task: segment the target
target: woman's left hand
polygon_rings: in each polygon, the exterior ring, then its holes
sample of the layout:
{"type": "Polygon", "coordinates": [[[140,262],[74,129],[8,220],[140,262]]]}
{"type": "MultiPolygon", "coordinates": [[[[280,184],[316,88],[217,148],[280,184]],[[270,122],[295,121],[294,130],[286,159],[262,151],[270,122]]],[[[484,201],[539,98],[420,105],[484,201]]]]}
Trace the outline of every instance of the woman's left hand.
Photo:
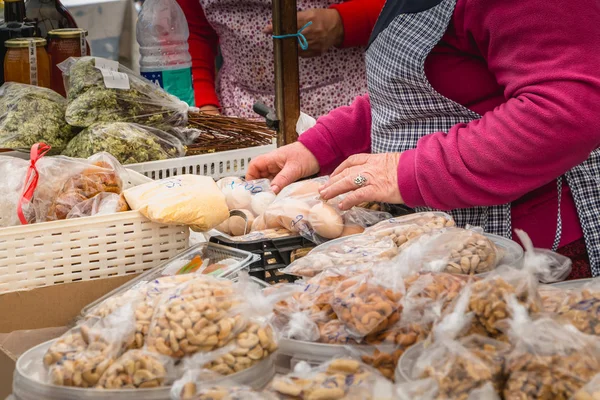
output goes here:
{"type": "Polygon", "coordinates": [[[385,153],[383,154],[360,154],[351,156],[345,161],[331,174],[330,179],[320,190],[321,197],[325,200],[329,200],[343,194],[347,194],[340,204],[340,209],[347,210],[358,204],[369,201],[376,201],[402,205],[403,201],[398,186],[398,166],[401,153],[385,153]],[[359,186],[355,181],[360,176],[366,178],[363,185],[359,186]]]}

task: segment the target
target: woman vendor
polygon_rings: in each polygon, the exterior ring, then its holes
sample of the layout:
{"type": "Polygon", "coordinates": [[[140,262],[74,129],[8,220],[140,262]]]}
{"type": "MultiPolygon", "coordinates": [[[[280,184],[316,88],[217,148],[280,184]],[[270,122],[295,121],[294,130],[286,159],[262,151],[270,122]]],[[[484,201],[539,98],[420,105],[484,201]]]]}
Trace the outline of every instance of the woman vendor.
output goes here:
{"type": "MultiPolygon", "coordinates": [[[[274,103],[274,78],[272,29],[270,25],[272,13],[272,0],[240,0],[233,2],[210,0],[177,0],[187,17],[190,33],[189,41],[192,58],[196,105],[205,112],[253,118],[257,117],[252,108],[255,101],[260,101],[272,107],[274,103]],[[215,86],[215,62],[218,44],[224,61],[215,86]]],[[[367,90],[364,56],[365,46],[385,0],[298,0],[298,24],[299,28],[311,22],[302,32],[308,43],[307,50],[299,50],[300,55],[306,57],[300,61],[300,86],[302,97],[301,111],[318,118],[336,107],[350,104],[354,98],[367,90]]]]}
{"type": "Polygon", "coordinates": [[[322,118],[295,143],[253,160],[249,167],[248,179],[273,177],[272,186],[277,191],[295,180],[318,173],[332,175],[320,192],[324,200],[347,193],[340,206],[344,210],[366,200],[405,204],[418,210],[436,209],[449,211],[460,225],[480,226],[490,233],[511,237],[514,228],[524,229],[530,235],[536,247],[556,249],[574,260],[572,277],[600,276],[600,73],[600,3],[596,0],[574,0],[567,8],[562,0],[532,0],[516,2],[500,0],[395,0],[387,2],[375,26],[366,55],[368,94],[357,98],[351,106],[339,108],[322,118]]]}

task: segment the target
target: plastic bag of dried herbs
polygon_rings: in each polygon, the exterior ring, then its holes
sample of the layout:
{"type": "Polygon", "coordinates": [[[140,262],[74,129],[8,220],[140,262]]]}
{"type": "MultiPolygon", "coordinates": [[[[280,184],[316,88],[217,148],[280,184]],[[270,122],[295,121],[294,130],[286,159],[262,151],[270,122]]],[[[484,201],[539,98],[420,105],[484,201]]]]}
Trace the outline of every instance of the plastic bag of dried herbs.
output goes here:
{"type": "Polygon", "coordinates": [[[180,157],[185,155],[185,150],[180,140],[172,135],[158,129],[130,123],[119,122],[115,123],[98,123],[84,130],[71,140],[62,154],[71,157],[85,158],[102,151],[110,153],[122,164],[129,164],[180,157]]]}
{"type": "Polygon", "coordinates": [[[73,135],[70,127],[65,120],[66,100],[57,93],[45,88],[17,83],[6,83],[0,89],[0,148],[4,148],[29,151],[30,147],[36,143],[42,141],[52,146],[54,150],[60,150],[64,148],[73,135]]]}
{"type": "Polygon", "coordinates": [[[62,70],[67,90],[68,104],[66,111],[66,119],[68,123],[74,126],[85,128],[99,122],[132,122],[155,127],[185,126],[187,122],[187,113],[189,108],[187,104],[168,94],[154,84],[115,62],[95,57],[84,57],[82,58],[70,58],[58,66],[62,70]]]}

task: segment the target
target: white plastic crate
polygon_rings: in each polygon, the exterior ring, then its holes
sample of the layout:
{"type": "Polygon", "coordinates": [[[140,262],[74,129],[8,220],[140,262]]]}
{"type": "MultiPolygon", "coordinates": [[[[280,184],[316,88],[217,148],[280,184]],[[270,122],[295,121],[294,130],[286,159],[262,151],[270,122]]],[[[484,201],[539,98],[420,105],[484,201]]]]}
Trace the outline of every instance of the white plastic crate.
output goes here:
{"type": "Polygon", "coordinates": [[[256,157],[269,152],[275,149],[275,145],[261,146],[192,156],[188,156],[179,158],[126,165],[127,168],[143,174],[148,177],[154,180],[168,178],[177,175],[189,174],[209,176],[218,179],[229,176],[241,176],[245,175],[250,161],[256,157]]]}
{"type": "Polygon", "coordinates": [[[156,266],[180,253],[188,247],[189,228],[181,226],[170,226],[151,222],[135,210],[116,214],[75,219],[4,228],[0,228],[0,293],[5,292],[84,280],[89,280],[140,273],[156,266]]]}

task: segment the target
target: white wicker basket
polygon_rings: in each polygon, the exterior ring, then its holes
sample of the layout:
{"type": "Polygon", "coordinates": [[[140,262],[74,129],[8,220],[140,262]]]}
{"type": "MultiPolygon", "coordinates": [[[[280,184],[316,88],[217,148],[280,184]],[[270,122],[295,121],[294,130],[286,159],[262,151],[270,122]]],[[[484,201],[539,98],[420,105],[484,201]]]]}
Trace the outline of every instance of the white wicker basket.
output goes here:
{"type": "Polygon", "coordinates": [[[143,174],[148,177],[155,180],[167,178],[177,175],[189,174],[209,176],[218,179],[229,176],[245,176],[250,160],[260,155],[265,154],[275,149],[276,145],[268,145],[255,147],[193,156],[188,156],[179,158],[126,165],[127,168],[143,174]]]}
{"type": "Polygon", "coordinates": [[[189,228],[181,226],[169,226],[151,222],[135,211],[115,214],[4,228],[0,228],[0,293],[4,292],[83,280],[88,280],[139,273],[154,267],[188,248],[189,228]]]}

